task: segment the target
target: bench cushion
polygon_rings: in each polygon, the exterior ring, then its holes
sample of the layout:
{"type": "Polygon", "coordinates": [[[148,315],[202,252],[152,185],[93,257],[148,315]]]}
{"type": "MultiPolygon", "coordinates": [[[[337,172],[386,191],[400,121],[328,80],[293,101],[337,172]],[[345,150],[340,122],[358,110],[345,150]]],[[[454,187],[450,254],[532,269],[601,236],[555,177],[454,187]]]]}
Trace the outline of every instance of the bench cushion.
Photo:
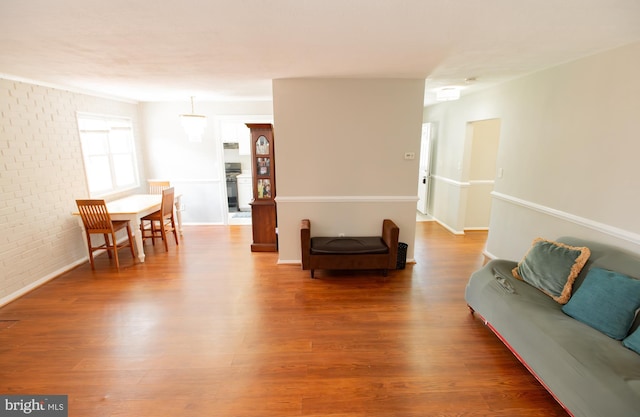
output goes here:
{"type": "Polygon", "coordinates": [[[354,254],[381,254],[388,253],[389,249],[381,237],[312,237],[310,250],[311,254],[343,254],[347,255],[354,254]]]}

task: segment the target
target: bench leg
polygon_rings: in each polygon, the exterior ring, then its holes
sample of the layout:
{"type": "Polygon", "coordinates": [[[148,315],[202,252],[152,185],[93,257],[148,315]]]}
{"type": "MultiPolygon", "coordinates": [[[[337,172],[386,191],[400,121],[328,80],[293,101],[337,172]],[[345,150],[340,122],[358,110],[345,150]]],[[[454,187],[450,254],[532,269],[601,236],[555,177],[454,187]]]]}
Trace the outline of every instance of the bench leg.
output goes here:
{"type": "Polygon", "coordinates": [[[310,271],[311,278],[313,279],[314,277],[314,271],[312,268],[310,271]]]}

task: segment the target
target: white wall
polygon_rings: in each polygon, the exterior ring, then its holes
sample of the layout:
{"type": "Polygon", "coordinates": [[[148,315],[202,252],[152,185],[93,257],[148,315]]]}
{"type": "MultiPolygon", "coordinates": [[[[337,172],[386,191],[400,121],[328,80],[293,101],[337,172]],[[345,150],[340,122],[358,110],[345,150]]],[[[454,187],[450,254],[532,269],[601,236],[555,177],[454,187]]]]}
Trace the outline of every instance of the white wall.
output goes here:
{"type": "Polygon", "coordinates": [[[384,217],[393,219],[400,227],[400,240],[409,244],[408,259],[413,257],[418,170],[424,89],[424,80],[371,79],[367,80],[343,79],[282,79],[273,82],[275,125],[274,129],[280,262],[300,262],[299,228],[301,219],[308,218],[312,221],[312,235],[375,235],[380,233],[384,217]],[[416,160],[404,160],[404,152],[415,152],[416,160]]]}
{"type": "Polygon", "coordinates": [[[70,214],[76,209],[75,199],[89,197],[83,165],[83,161],[76,116],[77,111],[127,117],[132,119],[136,137],[141,136],[138,127],[138,109],[136,104],[112,100],[6,79],[0,79],[0,306],[87,259],[87,251],[77,219],[70,214]]]}
{"type": "Polygon", "coordinates": [[[463,180],[457,164],[464,155],[464,128],[469,121],[493,118],[501,119],[501,135],[497,163],[504,173],[503,177],[496,180],[487,251],[497,257],[520,259],[536,236],[552,238],[567,234],[604,241],[640,252],[640,221],[637,214],[640,198],[635,181],[640,173],[637,161],[640,150],[638,111],[640,107],[640,81],[636,75],[640,64],[640,42],[543,71],[506,83],[496,88],[471,95],[459,101],[430,107],[425,110],[425,121],[439,121],[436,174],[453,184],[447,192],[435,193],[435,216],[456,228],[460,210],[456,197],[460,195],[456,182],[463,180]]]}
{"type": "Polygon", "coordinates": [[[186,207],[182,215],[184,224],[223,224],[226,208],[223,148],[220,138],[219,119],[227,116],[236,115],[253,116],[246,122],[252,122],[257,116],[261,122],[266,117],[272,118],[273,113],[271,101],[245,102],[201,102],[194,103],[195,113],[207,116],[207,126],[201,143],[189,142],[180,124],[179,115],[192,112],[190,102],[158,102],[141,104],[141,116],[145,134],[143,145],[146,164],[146,178],[170,180],[176,191],[182,194],[182,201],[186,207]]]}
{"type": "Polygon", "coordinates": [[[463,164],[469,171],[463,176],[468,178],[468,186],[466,187],[465,230],[484,230],[488,229],[490,222],[491,204],[492,200],[491,193],[493,191],[496,174],[496,163],[500,132],[500,119],[495,119],[472,122],[467,125],[468,141],[465,146],[468,160],[463,164]]]}

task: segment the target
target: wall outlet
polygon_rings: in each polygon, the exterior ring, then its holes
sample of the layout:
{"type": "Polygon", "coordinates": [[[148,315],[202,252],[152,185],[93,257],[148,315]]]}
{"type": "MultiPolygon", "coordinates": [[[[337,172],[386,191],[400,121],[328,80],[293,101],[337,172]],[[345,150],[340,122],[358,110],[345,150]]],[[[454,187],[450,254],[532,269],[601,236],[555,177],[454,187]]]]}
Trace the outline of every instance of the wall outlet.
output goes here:
{"type": "Polygon", "coordinates": [[[413,152],[405,152],[404,155],[404,159],[407,160],[411,160],[415,159],[415,153],[413,152]]]}

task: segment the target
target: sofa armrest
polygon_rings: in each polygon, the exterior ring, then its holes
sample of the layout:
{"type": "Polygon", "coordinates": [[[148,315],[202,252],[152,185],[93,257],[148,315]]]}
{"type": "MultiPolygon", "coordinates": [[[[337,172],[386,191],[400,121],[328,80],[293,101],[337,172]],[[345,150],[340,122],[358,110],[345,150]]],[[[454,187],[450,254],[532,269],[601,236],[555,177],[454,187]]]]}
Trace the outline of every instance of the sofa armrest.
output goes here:
{"type": "Polygon", "coordinates": [[[310,219],[303,219],[301,222],[300,232],[301,246],[301,255],[302,269],[306,270],[310,268],[310,245],[311,241],[310,230],[310,219]]]}
{"type": "Polygon", "coordinates": [[[387,246],[389,247],[389,258],[388,269],[395,269],[397,265],[397,258],[399,238],[399,228],[392,220],[388,219],[383,220],[382,234],[382,238],[387,246]]]}

